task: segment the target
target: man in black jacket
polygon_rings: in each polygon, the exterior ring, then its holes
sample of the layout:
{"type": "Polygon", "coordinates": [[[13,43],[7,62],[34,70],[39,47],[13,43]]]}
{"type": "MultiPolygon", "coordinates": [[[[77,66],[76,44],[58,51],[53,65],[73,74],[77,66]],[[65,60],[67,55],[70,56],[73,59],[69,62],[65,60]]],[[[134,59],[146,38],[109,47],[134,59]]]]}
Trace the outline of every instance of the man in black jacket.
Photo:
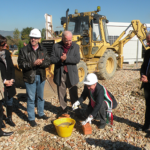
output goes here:
{"type": "Polygon", "coordinates": [[[93,119],[100,120],[100,123],[99,128],[102,129],[105,127],[106,123],[106,122],[111,124],[111,125],[113,124],[113,120],[112,109],[116,108],[117,107],[117,103],[113,95],[103,86],[98,83],[98,81],[97,76],[93,73],[86,75],[86,77],[84,83],[85,84],[84,89],[82,93],[80,98],[72,105],[73,110],[77,109],[79,104],[81,103],[88,97],[90,101],[88,107],[87,112],[87,116],[88,116],[86,120],[82,122],[82,125],[84,125],[89,122],[90,124],[92,120],[93,119]],[[105,119],[107,115],[107,120],[105,120],[105,119]]]}
{"type": "MultiPolygon", "coordinates": [[[[141,88],[144,88],[144,92],[146,103],[145,121],[145,122],[142,128],[141,127],[137,129],[140,131],[145,131],[149,129],[150,127],[150,49],[148,49],[145,53],[143,64],[142,64],[140,72],[142,84],[141,88]]],[[[147,41],[147,45],[150,46],[150,32],[149,32],[146,37],[147,41]]]]}
{"type": "Polygon", "coordinates": [[[78,98],[77,89],[77,88],[76,84],[79,82],[77,66],[77,62],[78,64],[80,60],[79,46],[76,43],[72,42],[72,33],[69,31],[64,31],[62,35],[62,41],[54,45],[53,48],[50,59],[52,64],[55,64],[54,75],[54,82],[57,86],[58,95],[60,103],[62,109],[60,115],[63,113],[67,113],[67,107],[66,92],[66,88],[70,89],[69,90],[70,97],[72,105],[78,98]]]}
{"type": "Polygon", "coordinates": [[[46,73],[45,68],[47,68],[50,64],[50,58],[46,49],[39,44],[39,43],[41,36],[41,32],[37,29],[32,29],[30,33],[30,41],[28,45],[24,47],[19,51],[18,64],[21,69],[22,69],[23,73],[23,78],[26,86],[27,96],[27,106],[28,118],[30,125],[34,127],[35,126],[37,125],[35,121],[35,114],[34,109],[35,103],[34,105],[35,99],[35,93],[37,93],[37,107],[39,118],[47,120],[49,118],[45,115],[44,114],[44,103],[43,94],[46,77],[46,73]]]}

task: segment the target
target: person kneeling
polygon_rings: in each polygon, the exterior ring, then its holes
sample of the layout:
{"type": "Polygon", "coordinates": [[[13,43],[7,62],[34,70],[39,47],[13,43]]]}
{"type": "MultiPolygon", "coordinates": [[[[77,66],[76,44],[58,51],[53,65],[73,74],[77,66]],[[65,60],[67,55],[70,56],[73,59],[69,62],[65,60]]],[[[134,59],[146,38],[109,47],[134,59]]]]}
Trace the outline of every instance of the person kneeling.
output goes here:
{"type": "Polygon", "coordinates": [[[105,128],[106,122],[111,124],[111,125],[113,124],[113,120],[112,109],[116,108],[117,107],[117,103],[113,95],[102,85],[98,83],[98,81],[97,76],[93,73],[91,73],[87,75],[84,81],[84,89],[82,93],[80,98],[72,105],[73,110],[77,109],[80,104],[88,97],[90,101],[88,107],[86,111],[88,116],[86,120],[84,121],[82,121],[82,125],[84,125],[89,122],[90,124],[93,119],[100,120],[100,126],[99,124],[98,128],[101,129],[105,128]],[[107,117],[107,121],[106,119],[107,117]]]}

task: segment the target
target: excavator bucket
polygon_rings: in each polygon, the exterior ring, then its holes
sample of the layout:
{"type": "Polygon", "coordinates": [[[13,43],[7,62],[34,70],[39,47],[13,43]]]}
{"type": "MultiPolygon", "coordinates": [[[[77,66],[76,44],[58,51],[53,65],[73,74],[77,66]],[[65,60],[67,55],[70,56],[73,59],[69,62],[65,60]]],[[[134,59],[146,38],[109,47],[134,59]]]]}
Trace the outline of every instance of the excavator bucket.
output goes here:
{"type": "Polygon", "coordinates": [[[54,74],[54,65],[53,64],[48,67],[50,68],[46,68],[46,77],[47,79],[45,83],[44,93],[44,97],[48,98],[56,95],[57,93],[57,87],[55,83],[53,82],[54,74]]]}
{"type": "Polygon", "coordinates": [[[25,88],[25,84],[24,84],[22,71],[19,69],[17,61],[18,57],[18,55],[12,55],[12,57],[11,55],[12,59],[15,69],[15,86],[18,88],[25,88]]]}
{"type": "Polygon", "coordinates": [[[54,96],[56,96],[57,92],[57,88],[54,82],[53,83],[53,79],[50,77],[49,79],[48,77],[45,83],[44,92],[44,99],[46,99],[50,98],[54,96]]]}

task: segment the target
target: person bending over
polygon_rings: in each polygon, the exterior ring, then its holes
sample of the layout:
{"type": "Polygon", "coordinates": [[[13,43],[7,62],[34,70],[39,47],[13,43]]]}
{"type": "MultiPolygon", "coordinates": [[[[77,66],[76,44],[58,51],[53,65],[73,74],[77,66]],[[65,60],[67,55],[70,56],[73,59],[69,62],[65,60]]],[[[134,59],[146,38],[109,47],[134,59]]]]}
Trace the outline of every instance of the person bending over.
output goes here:
{"type": "Polygon", "coordinates": [[[117,103],[113,95],[102,85],[98,83],[98,81],[97,76],[93,73],[91,73],[87,75],[84,82],[84,89],[82,93],[80,98],[72,105],[73,110],[77,109],[80,104],[88,97],[90,101],[88,107],[86,111],[88,117],[87,117],[85,121],[82,121],[82,125],[84,125],[89,122],[90,124],[93,119],[100,120],[100,126],[99,124],[98,128],[101,129],[105,128],[106,122],[110,123],[111,125],[113,124],[113,120],[112,109],[116,108],[117,107],[117,103]]]}

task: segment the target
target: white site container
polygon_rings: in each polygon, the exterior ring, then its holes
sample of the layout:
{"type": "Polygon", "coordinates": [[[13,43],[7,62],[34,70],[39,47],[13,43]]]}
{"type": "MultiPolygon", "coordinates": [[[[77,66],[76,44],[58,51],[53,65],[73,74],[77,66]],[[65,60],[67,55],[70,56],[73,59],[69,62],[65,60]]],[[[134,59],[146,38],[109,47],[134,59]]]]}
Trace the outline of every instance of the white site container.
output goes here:
{"type": "MultiPolygon", "coordinates": [[[[136,63],[137,57],[138,56],[138,60],[139,62],[143,61],[142,54],[142,45],[138,38],[135,35],[131,40],[127,42],[123,48],[124,63],[125,62],[126,62],[130,64],[134,63],[135,61],[136,63]],[[138,51],[138,54],[137,53],[138,51]]],[[[116,22],[110,22],[108,24],[107,22],[107,26],[109,35],[110,36],[112,37],[109,37],[114,39],[110,41],[112,42],[116,40],[115,39],[130,25],[130,23],[116,22]]],[[[121,38],[123,39],[129,32],[133,30],[132,25],[127,31],[125,35],[121,38]]],[[[150,28],[150,24],[146,24],[148,28],[149,26],[150,28]]]]}

